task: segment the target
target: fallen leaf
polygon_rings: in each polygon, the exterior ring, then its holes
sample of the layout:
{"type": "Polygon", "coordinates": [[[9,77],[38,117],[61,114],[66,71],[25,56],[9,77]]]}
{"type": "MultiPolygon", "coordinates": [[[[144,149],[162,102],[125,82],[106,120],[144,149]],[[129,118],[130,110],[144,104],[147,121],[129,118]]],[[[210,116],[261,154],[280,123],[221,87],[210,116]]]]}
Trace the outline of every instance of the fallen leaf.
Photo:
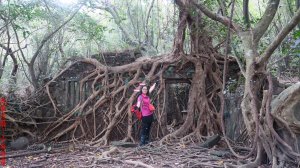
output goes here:
{"type": "Polygon", "coordinates": [[[28,155],[27,160],[33,160],[33,156],[29,156],[28,155]]]}
{"type": "Polygon", "coordinates": [[[219,165],[223,165],[224,163],[224,161],[222,160],[220,161],[218,161],[217,164],[219,165]]]}

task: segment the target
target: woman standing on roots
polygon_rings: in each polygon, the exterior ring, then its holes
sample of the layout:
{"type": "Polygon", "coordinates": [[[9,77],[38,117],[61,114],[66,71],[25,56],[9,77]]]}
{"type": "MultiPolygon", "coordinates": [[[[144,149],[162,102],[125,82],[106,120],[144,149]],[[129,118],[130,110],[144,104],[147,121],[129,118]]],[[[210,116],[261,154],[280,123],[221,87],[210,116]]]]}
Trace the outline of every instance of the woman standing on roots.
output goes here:
{"type": "Polygon", "coordinates": [[[150,111],[150,105],[151,101],[149,95],[154,89],[156,85],[156,83],[154,83],[150,88],[148,92],[148,87],[144,84],[140,84],[141,88],[140,90],[140,94],[138,98],[136,107],[139,108],[142,114],[142,129],[140,141],[140,146],[145,145],[149,143],[149,139],[150,133],[151,125],[153,121],[153,111],[150,111]]]}

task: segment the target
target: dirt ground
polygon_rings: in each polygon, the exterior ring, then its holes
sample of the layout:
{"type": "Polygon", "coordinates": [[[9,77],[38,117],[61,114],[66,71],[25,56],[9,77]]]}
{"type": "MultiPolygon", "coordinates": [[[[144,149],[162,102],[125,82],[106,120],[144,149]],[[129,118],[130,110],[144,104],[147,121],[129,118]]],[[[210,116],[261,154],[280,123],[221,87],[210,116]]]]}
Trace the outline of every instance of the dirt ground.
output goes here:
{"type": "Polygon", "coordinates": [[[91,167],[104,168],[124,168],[141,167],[152,168],[150,167],[159,168],[167,168],[206,167],[210,168],[215,167],[224,167],[224,163],[242,164],[242,162],[233,157],[228,149],[216,148],[206,149],[208,148],[203,148],[196,144],[192,144],[187,146],[178,144],[168,145],[158,145],[158,142],[152,142],[152,143],[142,147],[121,147],[119,146],[97,147],[79,144],[74,145],[72,144],[64,144],[59,147],[47,147],[42,150],[34,150],[30,149],[19,151],[15,151],[7,152],[7,157],[16,156],[12,158],[7,158],[7,167],[14,168],[25,167],[36,168],[40,167],[61,168],[87,168],[91,167]],[[40,152],[39,154],[31,154],[40,152]],[[17,155],[25,155],[26,156],[19,156],[17,155]]]}

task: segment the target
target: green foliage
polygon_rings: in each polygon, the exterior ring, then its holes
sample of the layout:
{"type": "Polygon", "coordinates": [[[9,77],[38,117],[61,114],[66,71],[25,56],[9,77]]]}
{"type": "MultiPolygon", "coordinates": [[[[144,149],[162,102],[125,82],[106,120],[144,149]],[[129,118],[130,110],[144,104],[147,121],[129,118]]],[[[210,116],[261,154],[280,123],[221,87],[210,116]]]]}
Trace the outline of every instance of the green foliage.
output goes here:
{"type": "Polygon", "coordinates": [[[74,25],[73,30],[76,31],[83,33],[87,35],[87,39],[90,40],[94,40],[98,41],[102,40],[103,36],[103,32],[106,30],[106,26],[100,25],[102,24],[98,24],[96,20],[91,18],[90,16],[83,14],[79,14],[78,18],[77,16],[76,18],[76,22],[72,24],[74,25]]]}
{"type": "Polygon", "coordinates": [[[208,7],[211,8],[216,8],[214,7],[218,6],[218,1],[214,0],[213,1],[211,0],[204,0],[203,4],[208,7]]]}
{"type": "Polygon", "coordinates": [[[293,34],[293,36],[292,34],[293,39],[299,39],[300,37],[300,30],[296,30],[293,34]]]}
{"type": "Polygon", "coordinates": [[[8,4],[4,4],[0,7],[0,11],[4,16],[6,19],[10,19],[12,21],[13,25],[12,25],[17,31],[21,31],[23,38],[26,38],[31,35],[32,30],[29,25],[32,21],[33,22],[40,20],[45,20],[47,17],[45,9],[37,3],[32,2],[28,3],[17,3],[13,1],[12,3],[8,4]]]}
{"type": "Polygon", "coordinates": [[[1,13],[5,13],[6,16],[9,16],[9,18],[15,20],[19,19],[23,21],[31,21],[35,19],[44,19],[47,17],[45,9],[37,3],[36,3],[30,2],[32,3],[17,3],[5,4],[0,7],[0,9],[1,13]]]}
{"type": "MultiPolygon", "coordinates": [[[[177,31],[178,17],[179,12],[173,1],[154,1],[154,5],[150,12],[148,20],[148,24],[146,24],[147,16],[151,1],[141,0],[123,0],[97,1],[93,0],[87,1],[81,0],[87,4],[94,4],[84,6],[69,23],[49,40],[48,48],[49,54],[44,47],[42,51],[49,56],[49,60],[53,61],[54,56],[58,58],[51,71],[55,73],[63,61],[73,56],[86,56],[109,50],[119,50],[137,47],[129,43],[127,38],[123,32],[124,31],[128,34],[128,38],[142,46],[147,50],[145,54],[159,55],[164,53],[168,53],[172,50],[174,37],[177,31]],[[106,4],[110,5],[116,10],[117,19],[110,13],[103,8],[106,4]],[[58,44],[62,44],[62,54],[58,44]],[[122,26],[121,30],[118,24],[122,26]]],[[[28,46],[23,51],[29,60],[32,54],[45,36],[64,22],[75,10],[66,6],[60,6],[56,4],[57,1],[49,0],[45,1],[35,0],[11,0],[9,1],[2,1],[0,8],[1,15],[12,20],[8,26],[15,28],[19,36],[21,43],[21,47],[28,46]]],[[[272,41],[279,31],[286,23],[290,18],[286,9],[290,6],[292,10],[295,10],[295,1],[289,2],[287,6],[283,6],[279,9],[278,14],[262,39],[258,45],[259,54],[261,54],[272,41]],[[272,25],[276,25],[278,30],[272,25]]],[[[300,30],[295,30],[292,35],[288,37],[275,53],[280,58],[290,55],[290,63],[291,67],[295,67],[299,66],[300,58],[300,30]]],[[[205,32],[212,37],[214,46],[223,43],[220,48],[219,52],[224,52],[224,42],[228,29],[227,27],[217,22],[210,19],[203,14],[201,18],[203,22],[205,32]]],[[[267,1],[249,0],[250,21],[252,28],[259,22],[264,11],[264,8],[267,1]],[[258,11],[258,1],[261,6],[258,11]]],[[[232,53],[241,59],[242,63],[244,62],[243,50],[240,39],[236,35],[232,35],[231,41],[232,53]]],[[[243,26],[244,24],[242,9],[243,0],[236,0],[233,21],[243,26]]],[[[202,3],[213,12],[220,14],[219,10],[221,1],[211,0],[197,0],[202,3]]],[[[231,0],[222,0],[225,4],[227,18],[230,14],[231,6],[230,7],[231,0]]],[[[185,47],[188,51],[190,46],[189,31],[186,31],[185,47]]],[[[234,90],[240,82],[237,81],[230,85],[230,90],[234,90]]],[[[16,39],[10,30],[12,45],[16,44],[16,39]]],[[[125,84],[129,83],[130,77],[125,76],[124,79],[125,84]]],[[[197,13],[196,9],[189,12],[195,16],[197,13]]],[[[173,71],[171,67],[166,73],[172,74],[173,71]]],[[[7,41],[2,40],[1,43],[5,45],[7,41]]],[[[95,88],[101,89],[100,85],[95,88]]],[[[187,73],[192,75],[192,71],[187,73]]],[[[5,21],[1,20],[2,25],[5,21]]],[[[279,64],[283,64],[282,60],[279,64]]],[[[8,70],[5,74],[9,74],[8,70]]]]}

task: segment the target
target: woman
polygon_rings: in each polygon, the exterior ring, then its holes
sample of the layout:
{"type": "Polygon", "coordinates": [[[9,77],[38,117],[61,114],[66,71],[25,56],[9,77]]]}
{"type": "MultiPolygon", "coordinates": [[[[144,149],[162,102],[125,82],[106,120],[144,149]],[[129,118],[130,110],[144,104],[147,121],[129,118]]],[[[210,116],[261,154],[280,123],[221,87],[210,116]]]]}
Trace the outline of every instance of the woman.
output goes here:
{"type": "Polygon", "coordinates": [[[153,121],[153,113],[149,108],[150,103],[151,103],[149,95],[154,89],[156,85],[156,83],[154,83],[150,88],[148,92],[148,87],[144,85],[144,86],[141,87],[140,94],[137,101],[137,108],[139,108],[142,114],[142,129],[140,142],[140,146],[145,145],[149,143],[149,138],[151,125],[153,121]]]}

